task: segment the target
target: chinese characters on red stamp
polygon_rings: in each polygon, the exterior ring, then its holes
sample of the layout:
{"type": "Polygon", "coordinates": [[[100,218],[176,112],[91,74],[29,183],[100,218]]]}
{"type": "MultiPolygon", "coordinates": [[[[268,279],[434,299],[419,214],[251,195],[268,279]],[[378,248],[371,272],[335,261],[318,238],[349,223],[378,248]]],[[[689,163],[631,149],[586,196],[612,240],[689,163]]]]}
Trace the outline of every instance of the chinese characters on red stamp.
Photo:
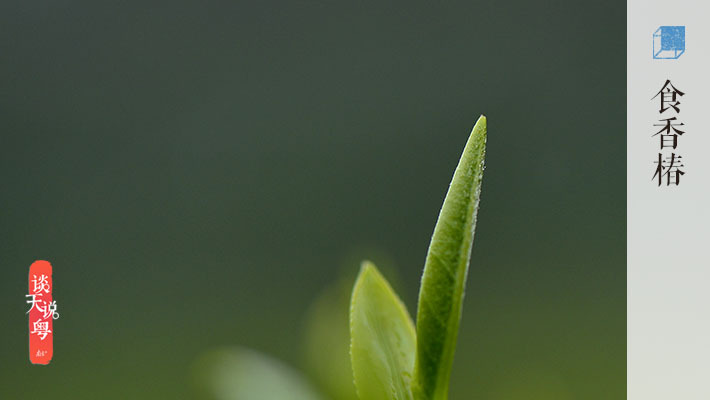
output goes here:
{"type": "Polygon", "coordinates": [[[26,296],[29,307],[27,313],[29,317],[29,353],[31,364],[48,365],[53,356],[53,321],[58,318],[57,304],[52,297],[53,284],[52,279],[52,266],[48,261],[38,260],[31,265],[29,271],[29,292],[26,296]]]}

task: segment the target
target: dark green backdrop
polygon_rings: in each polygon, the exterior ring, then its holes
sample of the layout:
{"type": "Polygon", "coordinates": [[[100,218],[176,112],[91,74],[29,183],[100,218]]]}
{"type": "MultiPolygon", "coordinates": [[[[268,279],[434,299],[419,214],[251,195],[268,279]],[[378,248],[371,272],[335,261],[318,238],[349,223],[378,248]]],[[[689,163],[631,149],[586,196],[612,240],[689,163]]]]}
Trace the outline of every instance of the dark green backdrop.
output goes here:
{"type": "Polygon", "coordinates": [[[400,280],[400,291],[412,313],[428,242],[450,178],[468,134],[479,113],[486,113],[489,123],[488,155],[477,234],[452,385],[452,400],[625,399],[625,1],[376,2],[372,1],[186,2],[36,0],[0,3],[0,326],[0,398],[93,399],[186,399],[190,364],[204,350],[223,344],[244,344],[299,366],[302,318],[321,288],[357,268],[356,259],[392,260],[400,280]],[[55,295],[61,316],[55,323],[55,356],[50,367],[30,366],[27,353],[26,287],[28,266],[34,259],[49,259],[55,267],[55,295]]]}

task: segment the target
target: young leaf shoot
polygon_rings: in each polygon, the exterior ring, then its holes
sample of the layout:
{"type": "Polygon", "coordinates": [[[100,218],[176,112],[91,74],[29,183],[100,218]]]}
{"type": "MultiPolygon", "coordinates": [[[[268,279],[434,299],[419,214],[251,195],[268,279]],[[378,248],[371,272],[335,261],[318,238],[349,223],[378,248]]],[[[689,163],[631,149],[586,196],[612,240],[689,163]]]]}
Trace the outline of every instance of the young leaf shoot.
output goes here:
{"type": "Polygon", "coordinates": [[[375,400],[412,400],[411,381],[416,350],[415,328],[405,307],[385,279],[373,264],[367,261],[363,263],[352,294],[350,318],[351,336],[351,358],[355,385],[360,399],[375,400]]]}
{"type": "Polygon", "coordinates": [[[435,227],[427,256],[419,294],[417,321],[417,351],[413,391],[417,400],[446,400],[448,395],[448,388],[459,324],[479,201],[484,163],[487,129],[485,116],[481,116],[474,127],[456,169],[435,227]]]}

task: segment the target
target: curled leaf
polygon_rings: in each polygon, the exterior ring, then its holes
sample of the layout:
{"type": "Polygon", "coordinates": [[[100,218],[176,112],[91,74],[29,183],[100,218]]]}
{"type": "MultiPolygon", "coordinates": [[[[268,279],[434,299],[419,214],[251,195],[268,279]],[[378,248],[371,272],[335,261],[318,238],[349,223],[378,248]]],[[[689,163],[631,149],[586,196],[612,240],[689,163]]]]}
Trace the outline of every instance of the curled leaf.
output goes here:
{"type": "Polygon", "coordinates": [[[414,326],[406,308],[385,279],[371,262],[364,262],[354,287],[351,302],[350,320],[351,340],[351,359],[355,384],[360,400],[412,400],[411,383],[416,347],[416,338],[414,326]]]}

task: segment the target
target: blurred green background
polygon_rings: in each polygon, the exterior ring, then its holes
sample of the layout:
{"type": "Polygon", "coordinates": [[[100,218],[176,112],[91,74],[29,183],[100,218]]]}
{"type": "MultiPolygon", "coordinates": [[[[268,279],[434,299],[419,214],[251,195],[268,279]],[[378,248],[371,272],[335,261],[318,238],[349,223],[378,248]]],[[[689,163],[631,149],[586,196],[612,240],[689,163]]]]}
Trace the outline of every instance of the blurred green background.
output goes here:
{"type": "Polygon", "coordinates": [[[489,126],[488,154],[480,214],[452,382],[452,399],[625,399],[625,174],[625,1],[378,2],[314,1],[273,2],[2,1],[0,4],[0,302],[0,399],[190,399],[189,374],[196,357],[215,346],[240,344],[301,367],[304,317],[320,290],[355,272],[362,257],[384,264],[412,314],[430,235],[456,162],[478,114],[487,114],[489,126]],[[54,359],[49,367],[29,365],[25,295],[28,267],[35,258],[51,260],[60,319],[55,322],[54,359]]]}

